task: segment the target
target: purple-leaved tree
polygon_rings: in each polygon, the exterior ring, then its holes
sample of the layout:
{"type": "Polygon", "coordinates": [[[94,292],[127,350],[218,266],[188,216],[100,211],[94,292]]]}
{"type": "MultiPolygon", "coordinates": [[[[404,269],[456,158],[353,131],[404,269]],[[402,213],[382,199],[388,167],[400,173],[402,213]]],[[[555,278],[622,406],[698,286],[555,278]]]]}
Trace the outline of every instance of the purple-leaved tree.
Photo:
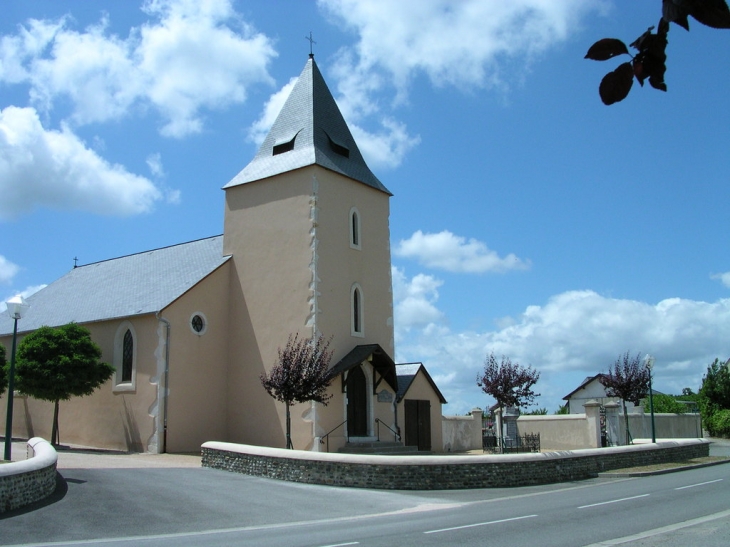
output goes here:
{"type": "Polygon", "coordinates": [[[326,406],[332,396],[326,392],[334,377],[329,367],[333,352],[328,349],[332,338],[325,341],[320,335],[309,339],[300,339],[297,334],[289,337],[286,347],[278,349],[278,361],[268,374],[264,373],[260,377],[263,386],[269,395],[286,405],[286,447],[292,450],[290,408],[293,403],[316,401],[326,406]]]}
{"type": "Polygon", "coordinates": [[[621,399],[625,419],[626,439],[626,444],[633,444],[629,428],[629,423],[626,405],[627,400],[638,406],[643,398],[648,394],[651,370],[641,358],[640,353],[631,359],[628,350],[624,355],[619,357],[609,369],[607,374],[603,375],[599,378],[609,397],[617,397],[621,399]]]}
{"type": "Polygon", "coordinates": [[[534,392],[532,388],[541,374],[530,366],[524,367],[511,361],[509,357],[502,356],[501,361],[498,362],[494,354],[490,353],[485,360],[483,373],[477,376],[477,384],[482,391],[496,400],[501,413],[505,407],[524,407],[530,405],[540,394],[534,392]]]}

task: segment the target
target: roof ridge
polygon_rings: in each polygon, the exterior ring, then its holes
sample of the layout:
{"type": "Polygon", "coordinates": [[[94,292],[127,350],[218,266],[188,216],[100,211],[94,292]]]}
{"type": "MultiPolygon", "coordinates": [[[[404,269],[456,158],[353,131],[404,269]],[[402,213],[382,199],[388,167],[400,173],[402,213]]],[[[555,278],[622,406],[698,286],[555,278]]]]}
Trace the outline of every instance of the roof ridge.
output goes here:
{"type": "Polygon", "coordinates": [[[168,249],[212,239],[223,237],[223,233],[218,235],[205,237],[185,242],[178,243],[151,249],[149,249],[116,257],[100,260],[76,266],[72,269],[78,269],[103,263],[132,257],[144,254],[168,249]]]}

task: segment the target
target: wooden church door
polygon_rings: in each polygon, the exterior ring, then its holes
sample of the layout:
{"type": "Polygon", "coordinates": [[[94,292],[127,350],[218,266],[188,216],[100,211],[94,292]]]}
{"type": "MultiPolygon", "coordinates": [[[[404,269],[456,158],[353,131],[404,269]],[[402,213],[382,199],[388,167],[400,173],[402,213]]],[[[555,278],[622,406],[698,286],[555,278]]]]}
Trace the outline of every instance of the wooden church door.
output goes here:
{"type": "Polygon", "coordinates": [[[360,365],[350,370],[347,377],[347,424],[348,436],[353,437],[364,437],[368,435],[367,420],[367,384],[365,375],[360,365]]]}
{"type": "Polygon", "coordinates": [[[417,446],[419,451],[431,451],[431,431],[430,408],[430,401],[426,400],[410,400],[406,399],[404,402],[405,418],[405,446],[417,446]]]}

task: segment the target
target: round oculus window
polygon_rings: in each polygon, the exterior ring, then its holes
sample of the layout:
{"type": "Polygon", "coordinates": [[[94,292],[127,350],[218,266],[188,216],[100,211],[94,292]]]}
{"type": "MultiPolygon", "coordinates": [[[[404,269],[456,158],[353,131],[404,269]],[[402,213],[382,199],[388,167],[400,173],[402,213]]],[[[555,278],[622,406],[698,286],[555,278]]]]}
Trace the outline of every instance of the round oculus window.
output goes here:
{"type": "Polygon", "coordinates": [[[191,317],[190,324],[191,328],[193,332],[200,335],[204,334],[206,327],[206,322],[205,318],[202,314],[196,313],[191,317]]]}

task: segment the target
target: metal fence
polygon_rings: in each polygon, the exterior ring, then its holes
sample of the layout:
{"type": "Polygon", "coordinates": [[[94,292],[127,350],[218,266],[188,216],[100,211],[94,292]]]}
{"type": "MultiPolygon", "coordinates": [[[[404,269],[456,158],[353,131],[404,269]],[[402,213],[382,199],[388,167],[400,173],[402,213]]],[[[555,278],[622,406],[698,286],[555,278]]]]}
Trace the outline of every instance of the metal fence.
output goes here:
{"type": "Polygon", "coordinates": [[[502,437],[491,434],[487,434],[483,435],[483,451],[498,454],[536,452],[540,452],[540,433],[535,434],[526,434],[522,436],[508,437],[502,437]]]}

